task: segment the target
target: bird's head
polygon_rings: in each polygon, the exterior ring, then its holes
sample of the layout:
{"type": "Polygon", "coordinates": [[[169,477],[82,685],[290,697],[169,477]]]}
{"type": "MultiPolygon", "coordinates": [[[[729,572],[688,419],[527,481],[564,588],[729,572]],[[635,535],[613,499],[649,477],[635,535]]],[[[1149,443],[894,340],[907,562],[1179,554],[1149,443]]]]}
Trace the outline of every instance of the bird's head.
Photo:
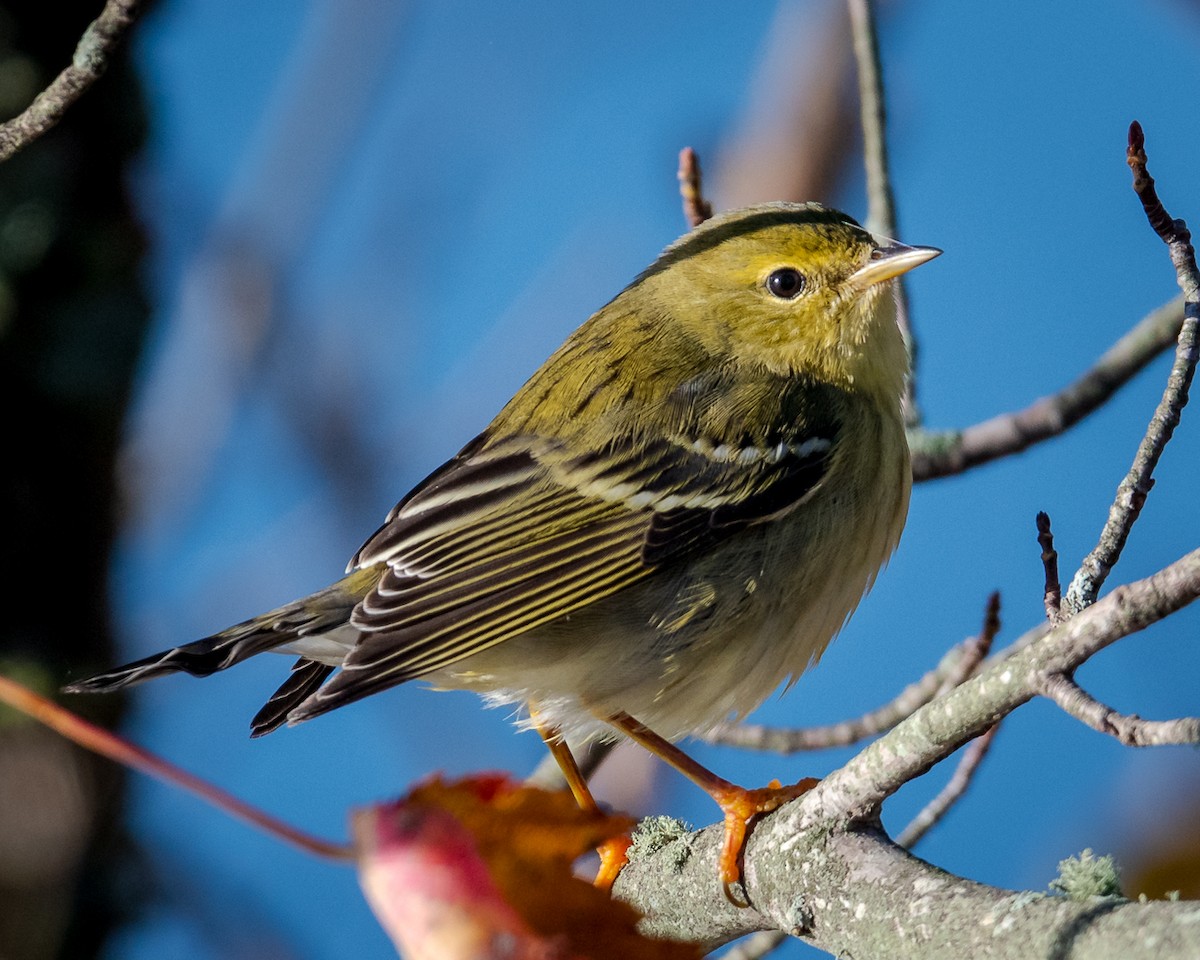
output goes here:
{"type": "Polygon", "coordinates": [[[872,235],[845,214],[814,204],[775,203],[748,208],[714,217],[674,243],[638,280],[657,304],[713,353],[791,376],[808,374],[822,381],[898,394],[908,367],[891,303],[881,299],[891,286],[886,282],[941,253],[933,247],[912,247],[872,235]]]}

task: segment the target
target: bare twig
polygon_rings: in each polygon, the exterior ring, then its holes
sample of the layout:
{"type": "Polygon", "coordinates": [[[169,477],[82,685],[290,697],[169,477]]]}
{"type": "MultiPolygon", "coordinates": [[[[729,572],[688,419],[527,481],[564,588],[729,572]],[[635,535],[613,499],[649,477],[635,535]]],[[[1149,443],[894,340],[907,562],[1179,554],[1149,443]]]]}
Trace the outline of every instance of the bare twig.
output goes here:
{"type": "Polygon", "coordinates": [[[86,749],[173,786],[187,790],[216,808],[308,853],[336,860],[354,859],[354,848],[314,836],[287,823],[156,755],[132,744],[112,733],[89,722],[4,676],[0,676],[0,701],[34,719],[86,749]]]}
{"type": "MultiPolygon", "coordinates": [[[[992,727],[968,746],[951,778],[943,788],[917,815],[902,832],[896,843],[907,848],[915,844],[944,817],[965,792],[987,752],[999,724],[992,727]]],[[[1001,628],[1000,613],[1000,594],[994,591],[989,597],[980,633],[974,640],[974,648],[977,652],[977,658],[970,671],[964,674],[955,684],[943,688],[939,694],[953,689],[969,678],[974,669],[986,656],[1001,628]]]]}
{"type": "Polygon", "coordinates": [[[921,482],[960,473],[972,467],[1018,453],[1037,443],[1061,434],[1108,401],[1116,392],[1177,339],[1184,321],[1184,298],[1179,297],[1153,311],[1122,337],[1082,376],[1059,392],[1040,399],[1022,410],[1003,414],[959,431],[913,431],[908,438],[912,449],[914,481],[921,482]]]}
{"type": "Polygon", "coordinates": [[[679,166],[677,175],[679,184],[684,216],[691,227],[698,226],[713,215],[712,204],[703,196],[701,171],[698,156],[691,146],[681,149],[679,156],[679,166]]]}
{"type": "Polygon", "coordinates": [[[941,695],[959,686],[973,675],[978,667],[988,656],[1001,627],[1000,613],[1001,605],[1001,598],[998,591],[993,591],[988,598],[980,631],[975,637],[970,638],[963,643],[964,655],[963,659],[944,681],[938,692],[941,695]]]}
{"type": "Polygon", "coordinates": [[[1055,703],[1067,713],[1097,731],[1114,737],[1127,746],[1146,746],[1200,743],[1200,718],[1187,717],[1164,721],[1145,720],[1134,714],[1122,714],[1102,703],[1084,690],[1066,673],[1053,673],[1043,678],[1038,692],[1055,703]]]}
{"type": "Polygon", "coordinates": [[[1094,602],[1109,573],[1118,560],[1153,484],[1153,472],[1181,417],[1200,352],[1197,335],[1197,319],[1200,314],[1200,272],[1197,268],[1190,233],[1184,221],[1170,218],[1157,196],[1153,180],[1147,171],[1141,126],[1134,121],[1130,128],[1127,158],[1133,173],[1134,185],[1151,225],[1168,246],[1179,284],[1185,296],[1185,318],[1179,334],[1175,359],[1163,394],[1135,456],[1133,464],[1119,486],[1105,526],[1095,547],[1084,560],[1073,579],[1065,600],[1067,612],[1075,612],[1094,602]]]}
{"type": "Polygon", "coordinates": [[[913,819],[896,838],[896,843],[901,847],[910,848],[920,841],[932,827],[936,825],[965,793],[988,752],[1000,724],[996,723],[967,746],[952,776],[942,789],[913,819]]]}
{"type": "Polygon", "coordinates": [[[949,651],[934,669],[906,688],[893,700],[857,718],[826,726],[806,728],[782,728],[753,724],[733,724],[717,727],[704,736],[707,741],[749,749],[789,754],[851,745],[886,731],[938,696],[958,686],[971,676],[988,655],[999,627],[998,613],[999,595],[994,593],[989,599],[984,627],[979,635],[969,638],[949,651]]]}
{"type": "Polygon", "coordinates": [[[71,105],[97,80],[107,67],[111,53],[135,17],[142,0],[108,0],[99,17],[90,24],[77,45],[72,61],[47,87],[36,96],[28,108],[16,117],[0,125],[0,162],[8,159],[56,125],[71,105]]]}
{"type": "MultiPolygon", "coordinates": [[[[886,136],[886,114],[880,57],[872,0],[848,0],[855,57],[857,62],[868,204],[867,229],[878,235],[893,237],[897,234],[894,194],[891,186],[886,136]]],[[[922,420],[916,397],[916,384],[918,345],[909,314],[906,291],[902,277],[894,284],[896,321],[902,333],[908,354],[910,369],[903,400],[906,422],[910,428],[917,428],[922,420]]]]}
{"type": "Polygon", "coordinates": [[[1050,517],[1046,512],[1040,511],[1036,517],[1038,536],[1038,542],[1042,549],[1041,558],[1045,575],[1043,600],[1047,618],[1053,624],[1060,620],[1061,590],[1058,568],[1058,555],[1055,549],[1050,517]]]}
{"type": "Polygon", "coordinates": [[[1145,579],[1118,587],[1100,601],[1028,643],[1023,649],[999,660],[933,704],[923,707],[885,736],[864,748],[858,755],[815,787],[805,809],[814,816],[823,812],[860,810],[881,802],[914,777],[920,775],[1007,714],[1040,693],[1041,678],[1047,673],[1071,671],[1103,648],[1178,611],[1200,597],[1200,548],[1145,579]]]}

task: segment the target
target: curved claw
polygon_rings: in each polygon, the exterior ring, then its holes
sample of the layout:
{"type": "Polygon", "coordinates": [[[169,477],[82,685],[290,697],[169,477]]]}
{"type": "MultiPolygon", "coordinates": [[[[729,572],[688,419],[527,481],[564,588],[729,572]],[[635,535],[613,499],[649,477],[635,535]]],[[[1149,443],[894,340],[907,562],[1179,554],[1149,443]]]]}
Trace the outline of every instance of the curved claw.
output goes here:
{"type": "Polygon", "coordinates": [[[747,789],[730,784],[711,794],[724,813],[724,836],[718,864],[720,878],[726,899],[735,907],[745,908],[750,906],[749,898],[741,881],[740,858],[750,820],[757,815],[770,812],[811,790],[819,781],[814,778],[805,778],[785,788],[777,780],[762,788],[747,789]],[[734,892],[735,884],[740,887],[744,897],[738,898],[734,892]]]}

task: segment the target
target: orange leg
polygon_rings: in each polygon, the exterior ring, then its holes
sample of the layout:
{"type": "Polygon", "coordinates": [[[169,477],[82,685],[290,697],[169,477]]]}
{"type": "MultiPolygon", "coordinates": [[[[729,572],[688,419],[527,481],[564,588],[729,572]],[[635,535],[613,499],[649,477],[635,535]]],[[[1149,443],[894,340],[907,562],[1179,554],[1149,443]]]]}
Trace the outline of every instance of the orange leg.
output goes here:
{"type": "Polygon", "coordinates": [[[677,747],[624,712],[605,719],[613,726],[676,769],[711,795],[724,813],[725,829],[719,864],[720,877],[726,898],[737,907],[749,906],[748,902],[735,896],[733,886],[741,880],[739,861],[749,821],[756,815],[772,811],[783,804],[804,794],[819,782],[813,778],[806,778],[793,785],[784,787],[776,780],[765,788],[747,789],[736,785],[720,777],[693,759],[677,747]]]}
{"type": "MultiPolygon", "coordinates": [[[[599,812],[599,807],[569,747],[556,730],[540,722],[536,711],[531,705],[530,714],[534,725],[560,769],[579,807],[586,812],[599,812]]],[[[597,848],[601,863],[594,881],[595,886],[608,892],[628,859],[627,853],[632,840],[627,836],[610,838],[597,848]]]]}

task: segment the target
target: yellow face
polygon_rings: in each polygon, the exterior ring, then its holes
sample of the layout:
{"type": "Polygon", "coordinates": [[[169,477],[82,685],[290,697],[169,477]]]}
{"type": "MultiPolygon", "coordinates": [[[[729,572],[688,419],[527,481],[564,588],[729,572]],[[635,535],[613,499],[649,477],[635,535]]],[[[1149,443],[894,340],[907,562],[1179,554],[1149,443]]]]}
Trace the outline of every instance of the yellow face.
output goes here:
{"type": "Polygon", "coordinates": [[[931,248],[911,248],[876,238],[842,214],[814,205],[779,204],[753,208],[710,221],[675,243],[641,279],[648,291],[712,351],[790,375],[807,373],[840,383],[872,376],[876,367],[892,381],[905,373],[903,346],[893,319],[875,307],[887,280],[936,254],[931,248]]]}

